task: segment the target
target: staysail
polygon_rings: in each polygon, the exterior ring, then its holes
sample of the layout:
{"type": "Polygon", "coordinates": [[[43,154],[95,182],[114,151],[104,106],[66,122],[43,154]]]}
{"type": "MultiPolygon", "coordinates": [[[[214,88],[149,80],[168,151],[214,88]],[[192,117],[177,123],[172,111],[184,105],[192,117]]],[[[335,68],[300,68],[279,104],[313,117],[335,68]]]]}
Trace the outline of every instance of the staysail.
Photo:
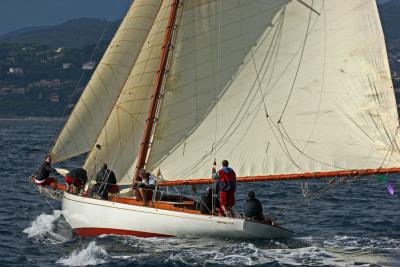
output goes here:
{"type": "Polygon", "coordinates": [[[90,153],[84,166],[85,169],[92,173],[96,172],[102,162],[106,162],[113,170],[120,181],[124,178],[128,179],[132,178],[133,174],[130,170],[134,162],[139,149],[147,113],[149,102],[161,55],[163,41],[168,19],[171,4],[169,0],[163,1],[153,24],[128,78],[95,144],[101,145],[101,150],[94,146],[90,153]]]}
{"type": "Polygon", "coordinates": [[[213,160],[228,159],[239,176],[250,176],[295,173],[308,173],[377,168],[388,168],[400,166],[398,117],[383,35],[375,0],[349,0],[327,1],[320,0],[296,1],[264,1],[212,1],[183,12],[165,92],[147,166],[148,171],[160,170],[165,180],[185,180],[209,177],[213,160]],[[257,20],[257,13],[250,7],[254,4],[259,6],[257,10],[266,21],[257,20]],[[262,33],[257,39],[258,28],[245,28],[258,22],[262,33]],[[275,10],[266,8],[268,4],[277,6],[275,10]],[[247,20],[253,18],[255,22],[247,24],[247,20]]]}
{"type": "Polygon", "coordinates": [[[155,17],[159,10],[161,4],[161,0],[135,0],[131,6],[93,75],[90,81],[86,87],[81,97],[60,134],[51,152],[54,162],[58,162],[89,151],[93,146],[122,89],[144,43],[154,22],[155,17]]]}

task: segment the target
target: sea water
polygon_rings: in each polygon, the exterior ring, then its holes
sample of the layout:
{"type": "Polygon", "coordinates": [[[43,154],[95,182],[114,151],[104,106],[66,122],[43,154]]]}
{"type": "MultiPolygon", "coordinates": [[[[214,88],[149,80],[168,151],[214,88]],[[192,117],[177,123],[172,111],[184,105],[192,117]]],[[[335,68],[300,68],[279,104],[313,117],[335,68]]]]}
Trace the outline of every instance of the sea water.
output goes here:
{"type": "MultiPolygon", "coordinates": [[[[41,162],[63,124],[64,119],[34,118],[0,119],[0,172],[1,176],[0,207],[0,266],[160,266],[221,266],[225,265],[240,266],[400,266],[400,202],[396,190],[400,190],[400,183],[397,175],[389,177],[389,181],[371,177],[332,186],[326,193],[310,197],[312,193],[326,186],[327,182],[309,182],[309,197],[304,197],[300,182],[277,182],[249,184],[242,184],[238,186],[236,211],[242,212],[244,200],[248,191],[253,190],[264,205],[265,212],[271,216],[278,216],[278,223],[295,232],[294,238],[284,240],[253,241],[195,237],[157,238],[148,239],[131,237],[106,235],[93,238],[81,238],[74,236],[60,209],[60,203],[42,198],[28,181],[28,177],[41,162]],[[395,196],[390,196],[386,190],[386,182],[391,182],[395,187],[395,196]]],[[[58,166],[67,167],[77,166],[81,163],[78,159],[58,166]]]]}

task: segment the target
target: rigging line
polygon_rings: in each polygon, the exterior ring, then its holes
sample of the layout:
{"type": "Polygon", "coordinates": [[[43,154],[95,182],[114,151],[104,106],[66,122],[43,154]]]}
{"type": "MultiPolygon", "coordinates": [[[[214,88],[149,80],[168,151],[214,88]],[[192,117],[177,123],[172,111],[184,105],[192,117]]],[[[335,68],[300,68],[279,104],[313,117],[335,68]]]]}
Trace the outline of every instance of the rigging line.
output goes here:
{"type": "MultiPolygon", "coordinates": [[[[284,148],[283,148],[276,135],[272,128],[272,127],[268,119],[270,118],[269,114],[268,113],[265,101],[265,97],[262,91],[261,86],[261,82],[259,78],[259,73],[254,57],[253,50],[251,50],[251,54],[254,67],[256,71],[256,79],[258,83],[258,88],[261,95],[263,105],[265,114],[268,124],[270,127],[274,135],[281,147],[284,152],[286,151],[285,155],[286,154],[291,162],[299,169],[303,171],[305,171],[295,162],[288,149],[284,140],[282,133],[281,134],[282,141],[284,146],[284,148]]],[[[280,133],[279,124],[277,128],[280,133]]]]}
{"type": "Polygon", "coordinates": [[[302,171],[307,172],[307,171],[301,168],[295,161],[291,155],[288,148],[286,143],[284,139],[285,139],[280,129],[279,125],[280,123],[278,125],[278,130],[281,136],[281,139],[284,147],[287,154],[287,155],[294,166],[298,168],[298,169],[302,171]]]}
{"type": "MultiPolygon", "coordinates": [[[[93,51],[89,58],[89,62],[94,56],[94,54],[98,48],[102,39],[103,39],[106,31],[110,23],[108,20],[103,30],[93,51]]],[[[74,96],[85,74],[85,72],[83,72],[80,77],[72,94],[63,112],[63,116],[64,116],[68,107],[71,103],[74,96]]],[[[59,132],[58,136],[53,143],[52,147],[51,148],[48,153],[49,155],[53,150],[54,146],[56,145],[57,141],[61,135],[64,130],[64,128],[67,128],[67,124],[69,120],[65,123],[65,124],[61,131],[59,132]]],[[[77,107],[76,103],[74,107],[70,114],[74,112],[77,107]]],[[[131,3],[130,7],[127,9],[129,10],[133,3],[131,3]]],[[[88,86],[90,83],[89,81],[88,86]]],[[[92,115],[89,116],[93,117],[92,115]]],[[[64,149],[64,147],[61,148],[64,149]]]]}
{"type": "Polygon", "coordinates": [[[383,160],[381,164],[380,168],[382,168],[385,162],[390,151],[392,151],[391,155],[392,154],[394,149],[393,149],[396,138],[399,132],[400,126],[400,125],[399,125],[396,130],[394,137],[391,139],[391,143],[383,160]]]}
{"type": "MultiPolygon", "coordinates": [[[[90,61],[93,59],[94,55],[97,51],[99,48],[101,41],[103,41],[104,36],[110,24],[110,21],[107,20],[105,27],[103,29],[94,49],[93,50],[89,58],[89,62],[90,61]]],[[[71,104],[73,98],[76,94],[78,90],[78,88],[81,83],[83,79],[83,78],[87,72],[85,71],[83,71],[80,77],[72,94],[63,112],[63,117],[64,115],[65,117],[68,106],[71,104]]]]}
{"type": "Polygon", "coordinates": [[[303,1],[304,0],[297,0],[297,1],[309,9],[313,12],[314,12],[318,15],[320,16],[321,14],[312,7],[313,3],[311,6],[303,1]]]}
{"type": "Polygon", "coordinates": [[[50,207],[51,209],[55,210],[55,208],[50,202],[47,198],[47,197],[42,194],[42,190],[38,187],[40,186],[38,185],[31,181],[33,180],[31,180],[32,174],[29,178],[29,182],[33,184],[35,188],[41,197],[41,198],[45,200],[50,207]]]}
{"type": "Polygon", "coordinates": [[[149,145],[150,145],[144,165],[145,169],[147,167],[148,161],[152,152],[153,144],[155,140],[155,136],[157,128],[159,124],[159,121],[162,116],[161,110],[164,104],[164,96],[166,93],[168,88],[167,88],[169,69],[171,67],[172,61],[174,58],[175,53],[174,48],[180,28],[183,11],[184,0],[177,0],[176,5],[176,17],[174,22],[171,27],[172,27],[170,39],[168,46],[168,50],[169,50],[166,62],[164,74],[164,78],[162,80],[160,92],[158,99],[158,102],[154,119],[154,121],[149,141],[149,145]]]}
{"type": "MultiPolygon", "coordinates": [[[[280,18],[278,29],[279,33],[278,39],[275,45],[273,53],[275,54],[271,56],[271,59],[265,71],[265,73],[269,70],[270,66],[271,62],[272,64],[272,65],[269,77],[265,87],[265,96],[269,94],[274,86],[275,85],[271,86],[272,80],[279,55],[281,46],[279,45],[281,44],[284,21],[286,9],[286,5],[285,7],[282,11],[280,18]],[[272,58],[274,57],[273,63],[272,62],[272,58]]],[[[277,82],[278,82],[281,76],[277,79],[276,83],[277,82]]]]}
{"type": "MultiPolygon", "coordinates": [[[[306,140],[310,141],[316,129],[317,124],[320,118],[321,112],[320,114],[322,103],[323,94],[324,90],[326,81],[326,72],[327,50],[327,46],[326,21],[326,15],[324,15],[323,18],[323,36],[324,41],[323,48],[323,59],[322,68],[321,83],[321,87],[319,96],[318,101],[317,113],[314,120],[309,136],[306,140]]],[[[325,1],[322,2],[321,12],[325,12],[325,1]]],[[[307,142],[302,149],[302,150],[306,150],[308,146],[308,142],[307,142]]]]}
{"type": "MultiPolygon", "coordinates": [[[[238,125],[232,130],[231,136],[238,126],[244,119],[244,115],[239,121],[237,121],[247,102],[250,101],[250,103],[254,102],[256,95],[255,93],[251,100],[250,97],[256,87],[257,81],[258,81],[259,88],[261,86],[260,77],[259,79],[260,74],[257,70],[257,68],[255,65],[257,76],[252,85],[251,89],[247,95],[235,117],[230,124],[218,143],[219,144],[224,139],[235,123],[238,125]]],[[[262,76],[263,77],[265,76],[266,72],[269,67],[272,60],[272,54],[270,58],[270,53],[274,53],[275,49],[278,44],[277,40],[280,39],[283,22],[283,13],[279,22],[279,26],[272,36],[272,40],[271,44],[268,48],[267,52],[265,56],[260,69],[263,69],[266,63],[268,58],[269,58],[266,68],[266,70],[262,76]]],[[[253,49],[250,50],[252,56],[253,64],[255,64],[254,60],[253,49]]],[[[251,106],[249,105],[246,110],[247,112],[251,106]]],[[[262,97],[264,95],[261,93],[262,97]]],[[[257,89],[261,90],[261,88],[257,89]]],[[[264,97],[262,100],[264,101],[264,97]]]]}
{"type": "MultiPolygon", "coordinates": [[[[107,137],[107,126],[109,123],[111,116],[115,113],[118,120],[120,116],[118,113],[119,108],[121,108],[117,105],[119,98],[118,96],[113,105],[118,107],[115,111],[111,111],[102,128],[102,131],[99,132],[96,142],[92,147],[91,151],[88,154],[85,160],[85,165],[89,161],[91,157],[94,157],[93,164],[92,168],[95,168],[96,164],[98,163],[96,157],[97,149],[96,151],[96,146],[104,130],[104,133],[106,141],[107,148],[113,146],[108,144],[107,137]]],[[[163,20],[158,17],[160,12],[164,12],[161,16],[165,16],[168,12],[168,8],[164,7],[165,6],[160,6],[158,10],[156,15],[154,16],[152,25],[157,24],[154,29],[155,33],[149,42],[154,44],[156,41],[155,35],[159,34],[162,30],[163,20]]],[[[150,54],[145,58],[146,64],[145,68],[147,68],[148,61],[149,61],[152,53],[148,53],[150,54]]],[[[120,96],[123,94],[125,86],[128,82],[129,78],[125,83],[125,84],[119,95],[120,96]]],[[[151,30],[147,33],[146,41],[149,35],[151,30]]],[[[156,48],[152,45],[151,52],[156,48]]],[[[124,111],[130,116],[129,112],[122,109],[124,111]]],[[[116,155],[112,156],[115,160],[116,155]]],[[[131,68],[133,69],[136,64],[131,68]]],[[[141,50],[144,48],[142,46],[141,50]]],[[[137,120],[136,118],[133,119],[137,120]]],[[[125,141],[128,142],[129,140],[125,141]]]]}
{"type": "MultiPolygon", "coordinates": [[[[267,62],[268,56],[270,54],[271,48],[274,48],[273,51],[275,51],[275,48],[278,44],[276,41],[276,36],[279,32],[279,40],[280,40],[283,23],[285,8],[283,8],[278,18],[277,17],[278,23],[276,24],[280,26],[272,28],[276,30],[274,31],[269,31],[261,37],[263,38],[258,42],[262,43],[271,35],[269,34],[273,33],[271,45],[269,46],[267,55],[264,60],[261,68],[264,68],[265,62],[267,62]]],[[[239,111],[236,116],[236,117],[220,139],[220,141],[216,143],[219,144],[233,126],[234,123],[237,122],[237,118],[239,117],[241,111],[242,111],[254,88],[256,82],[255,80],[252,86],[251,85],[251,90],[244,101],[243,102],[239,111]]],[[[191,168],[186,171],[185,173],[189,172],[197,167],[200,163],[206,159],[207,155],[209,155],[213,153],[213,151],[210,151],[195,163],[193,164],[191,168]]],[[[270,64],[272,59],[271,57],[268,63],[268,67],[270,64]]],[[[266,71],[267,73],[267,68],[264,72],[263,76],[264,78],[266,71]]],[[[256,50],[260,50],[260,47],[257,47],[256,50]]],[[[276,56],[275,58],[275,63],[276,61],[276,56]]],[[[242,122],[243,118],[243,116],[241,120],[242,122]]],[[[160,163],[162,160],[161,158],[160,163]]]]}
{"type": "Polygon", "coordinates": [[[222,2],[223,1],[219,0],[218,17],[218,25],[217,46],[217,66],[216,83],[215,96],[215,121],[214,142],[212,148],[213,153],[214,151],[214,158],[212,172],[212,176],[211,178],[213,182],[212,185],[212,205],[211,209],[213,210],[216,209],[216,205],[213,195],[214,197],[216,186],[213,185],[216,181],[214,178],[214,171],[216,168],[216,159],[217,155],[216,146],[217,141],[218,121],[218,104],[219,80],[220,58],[220,49],[221,27],[221,18],[222,6],[222,2]]]}
{"type": "MultiPolygon", "coordinates": [[[[256,65],[255,66],[254,56],[252,52],[252,57],[254,66],[257,74],[257,79],[259,86],[260,94],[261,92],[263,102],[268,124],[271,129],[272,133],[273,131],[274,136],[281,147],[282,150],[292,162],[295,166],[299,168],[300,170],[305,171],[296,164],[294,160],[291,156],[284,141],[284,140],[282,140],[285,147],[285,149],[282,145],[275,133],[271,124],[272,123],[273,124],[272,119],[271,122],[267,119],[271,119],[268,115],[268,114],[265,102],[264,101],[264,97],[262,93],[260,80],[259,79],[259,72],[256,65]]],[[[280,131],[279,128],[274,125],[274,127],[280,131]]],[[[235,131],[238,127],[237,125],[233,131],[235,131]]],[[[283,139],[283,135],[281,133],[281,138],[283,139]]],[[[241,121],[243,119],[242,117],[241,121]]],[[[240,124],[239,122],[238,125],[240,124]]],[[[232,132],[231,135],[233,134],[232,132]]]]}
{"type": "Polygon", "coordinates": [[[167,75],[171,56],[170,54],[176,33],[177,16],[179,18],[180,2],[179,0],[175,0],[170,4],[170,8],[167,23],[167,27],[165,30],[162,45],[161,53],[153,86],[151,90],[151,99],[149,103],[146,120],[146,126],[143,132],[142,139],[139,150],[137,154],[135,174],[132,179],[133,184],[139,180],[139,173],[140,169],[145,167],[151,147],[151,143],[156,125],[157,113],[161,102],[165,84],[165,80],[167,75]]]}
{"type": "Polygon", "coordinates": [[[287,138],[289,143],[301,154],[308,158],[309,159],[321,164],[339,169],[345,170],[349,170],[346,168],[340,167],[335,165],[323,162],[316,159],[308,155],[301,150],[290,137],[287,132],[282,122],[280,124],[284,133],[286,138],[287,138]]]}
{"type": "MultiPolygon", "coordinates": [[[[390,141],[390,144],[387,151],[385,156],[379,168],[382,168],[387,158],[390,151],[391,151],[389,158],[389,160],[390,160],[394,152],[396,146],[398,150],[399,148],[396,141],[395,143],[395,140],[398,133],[400,125],[396,128],[396,132],[394,133],[392,139],[386,128],[381,115],[378,112],[377,116],[382,127],[379,127],[378,124],[373,117],[372,113],[370,112],[369,111],[370,118],[373,123],[377,129],[383,128],[384,132],[386,135],[387,139],[391,140],[390,141]]],[[[386,140],[380,140],[384,143],[385,143],[386,140]]],[[[382,137],[382,133],[381,135],[382,139],[386,139],[382,137]]]]}
{"type": "MultiPolygon", "coordinates": [[[[218,121],[218,101],[219,83],[219,79],[220,59],[220,53],[221,23],[222,2],[223,1],[219,0],[218,15],[218,23],[217,44],[217,61],[216,82],[216,86],[214,98],[215,103],[215,123],[214,140],[214,144],[218,143],[217,142],[218,121]]],[[[214,149],[214,160],[216,160],[216,149],[214,149]]]]}
{"type": "MultiPolygon", "coordinates": [[[[387,129],[380,113],[376,114],[378,115],[379,120],[386,135],[386,136],[391,142],[390,146],[394,146],[393,147],[391,150],[390,156],[389,159],[390,160],[394,152],[396,146],[397,150],[400,150],[396,141],[395,140],[399,130],[400,125],[398,125],[395,133],[392,139],[387,129]]],[[[376,124],[372,117],[371,113],[370,116],[373,121],[375,125],[376,124]]],[[[381,127],[377,127],[378,130],[381,127]]],[[[382,164],[383,166],[383,163],[382,164]]]]}
{"type": "MultiPolygon", "coordinates": [[[[281,136],[284,147],[282,145],[279,141],[278,137],[276,136],[275,132],[272,127],[269,120],[270,118],[268,114],[267,107],[266,108],[265,98],[262,92],[261,87],[261,82],[259,77],[259,73],[254,57],[253,50],[251,50],[251,54],[252,60],[256,73],[256,81],[258,84],[258,88],[261,95],[263,105],[268,124],[270,128],[282,149],[288,157],[291,162],[299,169],[305,172],[294,160],[290,154],[282,135],[281,133],[281,136]]],[[[278,131],[280,131],[279,128],[280,127],[277,127],[278,131]]],[[[237,129],[238,125],[236,128],[237,129]]]]}
{"type": "MultiPolygon", "coordinates": [[[[88,160],[90,156],[94,149],[96,149],[97,142],[106,126],[107,126],[109,120],[113,113],[113,110],[111,110],[103,124],[101,129],[97,135],[96,141],[93,145],[90,151],[91,152],[87,154],[85,161],[85,165],[88,160]]],[[[120,97],[121,96],[126,84],[128,83],[129,77],[128,77],[121,89],[113,104],[113,106],[117,106],[118,101],[120,97]]],[[[154,24],[157,18],[157,14],[159,13],[161,9],[161,3],[160,5],[155,16],[154,14],[152,21],[152,25],[154,24]]],[[[107,131],[105,130],[104,133],[106,141],[106,144],[108,144],[107,137],[107,131]]],[[[157,30],[158,32],[161,26],[159,22],[157,30]]],[[[147,40],[150,30],[149,29],[146,36],[147,36],[145,40],[147,40]]],[[[128,73],[131,73],[135,63],[132,66],[131,71],[128,73]]],[[[139,55],[138,54],[135,60],[136,61],[139,55]]],[[[144,44],[143,45],[141,49],[143,48],[144,44]]],[[[131,7],[133,3],[134,2],[132,2],[131,7]]],[[[147,61],[149,58],[148,56],[147,61]]]]}
{"type": "MultiPolygon", "coordinates": [[[[285,112],[292,94],[297,80],[298,74],[299,74],[302,61],[309,33],[309,31],[311,23],[312,14],[312,10],[311,10],[309,15],[306,33],[305,36],[303,43],[303,46],[301,52],[299,61],[294,78],[289,94],[286,101],[280,117],[278,121],[279,122],[281,121],[285,112]]],[[[315,0],[312,0],[312,6],[314,2],[314,1],[315,0]]]]}
{"type": "MultiPolygon", "coordinates": [[[[234,127],[231,134],[228,136],[231,136],[235,130],[239,127],[241,123],[244,119],[245,113],[240,119],[239,118],[240,115],[244,108],[245,110],[245,105],[248,101],[253,102],[257,95],[255,93],[251,99],[251,95],[256,88],[257,80],[255,80],[251,87],[251,89],[247,95],[235,117],[230,124],[225,132],[222,137],[220,137],[217,143],[219,147],[218,149],[225,143],[224,139],[227,135],[230,130],[234,127]],[[233,126],[236,122],[236,127],[233,126]],[[221,144],[222,141],[222,145],[221,144]]],[[[270,64],[272,59],[272,55],[266,64],[268,58],[270,53],[273,53],[279,42],[283,25],[284,15],[284,9],[280,17],[279,25],[276,29],[272,37],[272,41],[267,51],[267,55],[265,56],[261,67],[262,70],[267,63],[267,68],[270,64]]],[[[197,169],[200,165],[207,157],[213,151],[210,151],[196,162],[193,166],[185,171],[182,175],[187,175],[192,171],[197,169]]],[[[279,143],[278,137],[274,133],[275,137],[279,143]]],[[[268,36],[267,34],[264,38],[264,41],[268,36]]],[[[263,77],[265,76],[266,72],[265,70],[263,77]]],[[[246,112],[250,107],[248,105],[246,112]]],[[[283,149],[282,145],[280,144],[282,148],[283,149]]]]}
{"type": "Polygon", "coordinates": [[[280,208],[274,218],[274,220],[276,220],[284,214],[290,209],[303,205],[305,201],[313,201],[324,193],[340,185],[343,185],[347,183],[350,178],[352,182],[353,181],[364,181],[364,179],[361,179],[359,175],[354,177],[345,177],[341,179],[339,178],[335,178],[330,180],[327,185],[314,192],[310,192],[308,193],[309,197],[305,198],[303,196],[295,198],[293,202],[293,204],[289,205],[284,208],[280,208]]]}

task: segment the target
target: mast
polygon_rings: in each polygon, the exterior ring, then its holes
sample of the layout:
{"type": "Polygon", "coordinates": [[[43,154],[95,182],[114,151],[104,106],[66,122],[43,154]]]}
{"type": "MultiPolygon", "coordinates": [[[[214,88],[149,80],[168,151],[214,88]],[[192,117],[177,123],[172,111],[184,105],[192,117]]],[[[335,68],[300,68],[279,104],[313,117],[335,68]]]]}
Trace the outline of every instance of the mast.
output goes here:
{"type": "Polygon", "coordinates": [[[171,44],[176,22],[178,8],[181,0],[172,0],[171,7],[169,15],[168,24],[166,30],[162,48],[161,56],[153,91],[151,98],[147,117],[141,144],[139,150],[135,172],[133,182],[138,179],[139,170],[145,166],[146,160],[151,144],[151,137],[156,123],[157,111],[158,111],[162,96],[161,92],[164,83],[164,79],[167,73],[166,68],[168,63],[169,53],[172,48],[171,44]]]}
{"type": "MultiPolygon", "coordinates": [[[[335,177],[348,177],[365,176],[381,174],[389,174],[400,173],[400,168],[380,168],[376,169],[352,170],[333,171],[325,172],[306,173],[300,174],[281,174],[261,176],[251,176],[237,177],[237,182],[256,182],[267,181],[290,180],[319,179],[335,177]]],[[[212,184],[214,179],[204,178],[205,179],[186,180],[166,181],[158,183],[159,186],[170,186],[183,185],[206,184],[212,184]]]]}

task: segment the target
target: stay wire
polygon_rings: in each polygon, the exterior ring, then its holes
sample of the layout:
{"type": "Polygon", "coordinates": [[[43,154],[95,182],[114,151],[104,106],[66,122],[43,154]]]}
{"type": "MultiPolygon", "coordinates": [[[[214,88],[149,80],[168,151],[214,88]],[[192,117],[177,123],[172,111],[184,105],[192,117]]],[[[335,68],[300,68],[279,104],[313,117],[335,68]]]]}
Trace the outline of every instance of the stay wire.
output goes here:
{"type": "Polygon", "coordinates": [[[218,119],[218,102],[219,82],[220,61],[220,48],[221,28],[221,16],[222,4],[221,0],[219,0],[218,17],[218,23],[217,44],[217,62],[216,83],[216,87],[214,96],[215,106],[215,120],[214,141],[213,147],[214,155],[214,161],[216,158],[216,151],[215,147],[217,142],[218,119]]]}
{"type": "MultiPolygon", "coordinates": [[[[100,45],[104,38],[104,36],[109,27],[110,23],[111,22],[107,20],[106,24],[101,33],[95,47],[92,52],[90,56],[88,61],[92,61],[96,52],[98,51],[100,45]]],[[[84,70],[80,76],[80,77],[67,104],[63,112],[63,116],[65,116],[68,109],[68,108],[72,102],[75,95],[77,94],[78,90],[79,87],[83,79],[87,72],[84,70]]]]}
{"type": "Polygon", "coordinates": [[[222,2],[223,1],[219,0],[218,19],[218,25],[217,46],[217,71],[216,78],[215,101],[215,125],[214,138],[214,142],[212,146],[212,152],[214,152],[214,158],[212,172],[212,177],[211,177],[213,182],[212,185],[212,207],[211,207],[213,211],[216,209],[216,205],[215,201],[214,196],[216,193],[216,179],[214,179],[214,177],[216,170],[216,160],[217,156],[216,145],[217,141],[218,121],[218,100],[219,84],[219,80],[220,58],[220,49],[221,27],[221,18],[222,6],[222,2]]]}

